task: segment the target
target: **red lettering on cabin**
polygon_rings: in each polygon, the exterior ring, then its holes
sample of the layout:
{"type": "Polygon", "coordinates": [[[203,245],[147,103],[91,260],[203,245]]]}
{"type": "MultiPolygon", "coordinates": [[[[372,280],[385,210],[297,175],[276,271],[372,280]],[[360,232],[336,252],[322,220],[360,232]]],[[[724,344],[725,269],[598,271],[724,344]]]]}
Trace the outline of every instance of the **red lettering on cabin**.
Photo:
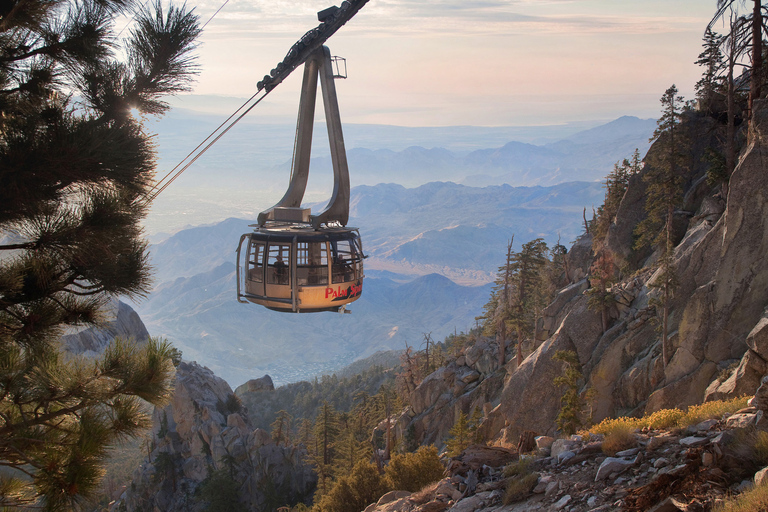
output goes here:
{"type": "Polygon", "coordinates": [[[341,286],[337,286],[335,289],[331,287],[326,287],[325,292],[325,299],[331,298],[334,300],[343,300],[347,298],[355,297],[361,294],[362,290],[362,283],[358,282],[357,284],[351,285],[344,289],[343,290],[341,286]]]}

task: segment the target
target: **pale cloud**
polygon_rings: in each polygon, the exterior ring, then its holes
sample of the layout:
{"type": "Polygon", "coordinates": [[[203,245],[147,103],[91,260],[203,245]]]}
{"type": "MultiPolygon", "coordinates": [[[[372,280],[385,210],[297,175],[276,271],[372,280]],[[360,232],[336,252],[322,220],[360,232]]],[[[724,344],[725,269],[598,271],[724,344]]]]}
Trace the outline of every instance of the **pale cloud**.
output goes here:
{"type": "MultiPolygon", "coordinates": [[[[348,58],[350,79],[338,85],[344,120],[354,122],[379,122],[408,125],[483,124],[520,124],[521,118],[531,123],[537,112],[555,122],[624,114],[645,115],[658,109],[658,97],[673,82],[689,97],[701,71],[693,64],[700,50],[701,37],[714,9],[715,1],[689,0],[452,0],[372,0],[328,42],[334,53],[348,58]],[[624,111],[617,99],[600,106],[599,99],[610,96],[628,101],[624,111]]],[[[204,31],[200,53],[202,69],[196,93],[248,97],[255,91],[255,83],[277,63],[299,36],[317,24],[316,13],[334,0],[231,0],[204,31]]],[[[259,107],[259,114],[294,119],[300,81],[296,72],[259,107]]],[[[204,22],[222,5],[219,1],[207,0],[195,6],[204,22]]]]}
{"type": "MultiPolygon", "coordinates": [[[[612,14],[608,7],[599,13],[578,13],[578,5],[596,3],[592,1],[578,2],[573,0],[523,1],[482,0],[475,2],[455,0],[430,0],[422,1],[400,0],[371,0],[343,30],[365,37],[410,34],[416,36],[434,36],[453,35],[458,37],[481,34],[530,34],[542,31],[573,34],[602,33],[666,33],[700,28],[705,19],[697,16],[643,15],[643,8],[631,13],[621,8],[622,14],[612,14]],[[563,13],[562,5],[570,6],[569,12],[563,13]]],[[[288,35],[300,35],[317,23],[315,16],[320,4],[310,0],[280,1],[275,2],[230,0],[230,4],[218,15],[206,33],[213,37],[247,33],[255,37],[268,37],[288,35]]],[[[215,11],[218,5],[207,3],[197,6],[203,18],[207,19],[205,13],[215,11]]]]}

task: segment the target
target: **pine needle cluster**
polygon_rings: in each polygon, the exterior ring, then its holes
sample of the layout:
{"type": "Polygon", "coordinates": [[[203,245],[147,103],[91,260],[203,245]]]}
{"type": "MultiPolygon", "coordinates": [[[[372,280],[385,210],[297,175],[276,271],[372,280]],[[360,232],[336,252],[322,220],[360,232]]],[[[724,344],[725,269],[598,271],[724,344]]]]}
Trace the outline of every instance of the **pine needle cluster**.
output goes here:
{"type": "Polygon", "coordinates": [[[150,287],[150,269],[140,223],[149,206],[142,200],[151,185],[155,164],[154,145],[139,121],[130,114],[131,108],[153,115],[168,110],[162,96],[187,89],[195,71],[192,52],[200,30],[195,16],[183,8],[140,5],[136,0],[34,0],[0,5],[0,464],[9,469],[0,480],[0,506],[9,507],[31,506],[50,510],[69,509],[87,500],[97,490],[108,448],[127,436],[135,436],[149,424],[140,407],[141,400],[160,405],[167,397],[173,373],[172,346],[155,340],[138,349],[125,341],[116,341],[97,362],[74,359],[61,353],[58,339],[69,326],[99,325],[104,305],[117,295],[142,296],[150,287]],[[136,22],[121,47],[116,43],[115,21],[135,12],[136,22]]]}

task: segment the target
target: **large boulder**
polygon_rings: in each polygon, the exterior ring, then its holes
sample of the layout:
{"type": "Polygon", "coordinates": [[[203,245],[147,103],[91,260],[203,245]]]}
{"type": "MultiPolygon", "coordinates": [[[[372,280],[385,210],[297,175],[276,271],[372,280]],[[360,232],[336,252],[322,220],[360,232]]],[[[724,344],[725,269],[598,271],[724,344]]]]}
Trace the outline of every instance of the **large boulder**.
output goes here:
{"type": "Polygon", "coordinates": [[[252,379],[241,385],[236,388],[235,393],[237,396],[241,396],[245,393],[255,393],[263,391],[275,391],[274,383],[269,375],[264,375],[263,377],[256,379],[252,379]]]}
{"type": "Polygon", "coordinates": [[[71,354],[89,357],[99,356],[114,338],[120,338],[142,344],[146,342],[150,336],[144,324],[138,314],[128,305],[115,299],[109,303],[103,312],[105,319],[100,327],[95,327],[75,329],[62,337],[61,342],[65,351],[71,354]]]}

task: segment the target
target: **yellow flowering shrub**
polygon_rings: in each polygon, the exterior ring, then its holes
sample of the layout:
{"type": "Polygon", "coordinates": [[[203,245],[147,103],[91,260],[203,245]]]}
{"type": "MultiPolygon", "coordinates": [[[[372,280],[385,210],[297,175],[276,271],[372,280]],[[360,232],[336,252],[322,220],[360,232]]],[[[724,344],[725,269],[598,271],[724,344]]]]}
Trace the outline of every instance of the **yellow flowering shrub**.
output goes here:
{"type": "Polygon", "coordinates": [[[624,432],[630,432],[637,429],[650,428],[655,429],[684,428],[690,425],[694,425],[708,419],[720,419],[726,414],[731,414],[747,406],[748,396],[743,396],[732,399],[708,402],[703,404],[691,406],[685,411],[676,408],[672,409],[663,409],[639,418],[622,417],[604,420],[585,431],[580,432],[584,434],[591,433],[608,435],[617,430],[624,432]]]}

